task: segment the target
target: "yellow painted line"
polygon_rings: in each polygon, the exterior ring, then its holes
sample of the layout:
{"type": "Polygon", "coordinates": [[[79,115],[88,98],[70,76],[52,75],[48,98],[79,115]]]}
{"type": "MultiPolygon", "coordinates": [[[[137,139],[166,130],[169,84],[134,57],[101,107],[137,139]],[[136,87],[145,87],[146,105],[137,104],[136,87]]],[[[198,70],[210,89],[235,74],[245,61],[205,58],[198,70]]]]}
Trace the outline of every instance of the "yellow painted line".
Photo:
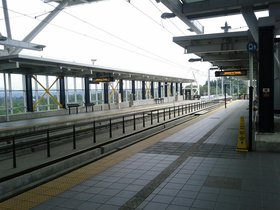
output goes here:
{"type": "Polygon", "coordinates": [[[91,177],[96,175],[124,160],[137,153],[169,136],[170,136],[198,121],[207,116],[214,111],[212,111],[191,121],[187,122],[165,131],[158,134],[138,143],[103,158],[99,160],[67,174],[61,177],[55,179],[45,184],[43,184],[19,195],[0,203],[0,210],[25,210],[33,208],[45,202],[63,192],[85,181],[91,177]]]}

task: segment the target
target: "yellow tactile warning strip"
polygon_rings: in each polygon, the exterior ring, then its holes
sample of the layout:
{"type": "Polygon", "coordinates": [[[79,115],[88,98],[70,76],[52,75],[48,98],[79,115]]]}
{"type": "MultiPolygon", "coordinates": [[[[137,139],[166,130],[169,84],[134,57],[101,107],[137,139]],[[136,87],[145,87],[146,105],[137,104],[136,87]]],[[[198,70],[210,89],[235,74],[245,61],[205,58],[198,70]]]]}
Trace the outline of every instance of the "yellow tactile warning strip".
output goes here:
{"type": "Polygon", "coordinates": [[[48,200],[84,181],[88,179],[93,176],[98,174],[135,154],[167,137],[172,135],[177,132],[187,127],[192,124],[196,121],[200,120],[210,114],[209,113],[205,115],[191,121],[182,124],[158,134],[138,143],[131,146],[123,150],[121,150],[104,158],[83,167],[67,174],[61,177],[55,179],[45,184],[43,184],[26,192],[9,199],[1,203],[0,204],[0,210],[27,210],[47,201],[48,200]]]}

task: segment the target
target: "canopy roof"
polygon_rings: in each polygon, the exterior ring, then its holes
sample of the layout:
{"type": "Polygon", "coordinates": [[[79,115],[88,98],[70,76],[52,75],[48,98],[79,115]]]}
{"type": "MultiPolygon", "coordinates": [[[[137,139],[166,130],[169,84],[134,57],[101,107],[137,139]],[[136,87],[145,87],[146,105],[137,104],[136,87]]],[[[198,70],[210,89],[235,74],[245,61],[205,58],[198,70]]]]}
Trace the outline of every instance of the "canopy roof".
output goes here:
{"type": "Polygon", "coordinates": [[[23,74],[40,75],[60,76],[81,77],[88,77],[92,78],[105,77],[110,77],[116,79],[138,80],[141,81],[150,81],[173,82],[190,83],[195,81],[192,79],[179,78],[166,76],[131,72],[115,68],[104,67],[91,64],[86,64],[57,60],[44,58],[34,57],[23,55],[17,54],[19,55],[13,55],[0,57],[0,72],[5,73],[23,74]]]}

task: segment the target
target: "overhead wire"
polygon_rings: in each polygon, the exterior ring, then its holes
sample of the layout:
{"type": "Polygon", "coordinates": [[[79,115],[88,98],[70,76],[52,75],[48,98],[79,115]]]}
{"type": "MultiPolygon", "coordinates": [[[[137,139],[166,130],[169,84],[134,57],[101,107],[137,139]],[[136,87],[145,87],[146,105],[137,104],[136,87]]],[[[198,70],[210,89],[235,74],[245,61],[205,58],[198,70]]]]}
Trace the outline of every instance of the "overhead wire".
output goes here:
{"type": "Polygon", "coordinates": [[[176,35],[169,30],[159,23],[146,13],[135,5],[131,3],[133,2],[129,1],[127,2],[134,8],[145,16],[153,22],[162,28],[163,28],[169,33],[173,36],[174,36],[176,35]]]}
{"type": "MultiPolygon", "coordinates": [[[[29,15],[31,16],[32,15],[38,15],[36,16],[35,17],[43,15],[52,12],[50,11],[43,11],[45,12],[42,11],[38,12],[40,11],[31,13],[27,14],[24,15],[29,15]]],[[[22,15],[17,15],[15,16],[11,16],[8,18],[13,19],[22,17],[22,15]]],[[[0,21],[4,20],[4,18],[0,18],[0,21]]],[[[4,7],[0,6],[1,9],[4,9],[2,8],[4,7]]]]}
{"type": "MultiPolygon", "coordinates": [[[[186,33],[181,29],[170,19],[167,20],[179,31],[183,34],[186,35],[186,33]]],[[[159,14],[161,14],[165,13],[151,0],[148,1],[161,13],[159,14]]]]}
{"type": "MultiPolygon", "coordinates": [[[[133,47],[136,47],[145,51],[152,55],[157,57],[157,58],[149,56],[145,54],[138,52],[134,50],[129,49],[119,45],[106,41],[90,35],[86,34],[67,28],[63,26],[48,22],[47,23],[49,24],[56,27],[75,34],[86,37],[111,46],[127,51],[134,54],[137,54],[144,57],[149,58],[153,60],[156,60],[163,63],[170,65],[176,66],[181,68],[185,68],[187,67],[179,64],[157,55],[148,51],[143,48],[141,48],[136,45],[133,47]]],[[[11,12],[34,20],[34,19],[41,22],[44,22],[44,20],[40,20],[37,16],[35,17],[30,16],[32,15],[22,13],[11,9],[7,9],[11,12]]],[[[121,38],[116,36],[111,33],[104,30],[100,28],[100,29],[102,31],[105,33],[109,33],[110,34],[116,38],[123,41],[127,42],[129,45],[129,42],[121,38]]],[[[77,18],[81,21],[88,24],[92,25],[92,27],[94,27],[99,28],[99,27],[94,26],[94,25],[87,22],[71,14],[67,14],[70,15],[71,15],[76,18],[77,18]]],[[[135,45],[131,43],[130,44],[131,45],[135,45]]]]}
{"type": "MultiPolygon", "coordinates": [[[[70,16],[75,19],[79,20],[79,21],[92,27],[118,40],[136,48],[137,49],[149,54],[165,61],[173,63],[167,59],[152,52],[139,46],[120,37],[95,25],[74,15],[68,12],[64,11],[62,12],[70,16]]],[[[51,3],[50,5],[52,6],[51,3]]]]}
{"type": "MultiPolygon", "coordinates": [[[[152,52],[139,46],[120,37],[95,25],[77,16],[63,10],[62,12],[70,16],[75,19],[79,20],[79,21],[92,27],[112,37],[129,45],[134,47],[139,50],[143,50],[142,51],[158,58],[163,60],[166,63],[170,62],[172,65],[176,65],[178,68],[178,64],[180,68],[186,68],[185,66],[181,65],[170,60],[152,52]]],[[[55,7],[49,3],[48,4],[53,7],[55,7]]],[[[131,1],[128,2],[131,3],[131,1]]]]}

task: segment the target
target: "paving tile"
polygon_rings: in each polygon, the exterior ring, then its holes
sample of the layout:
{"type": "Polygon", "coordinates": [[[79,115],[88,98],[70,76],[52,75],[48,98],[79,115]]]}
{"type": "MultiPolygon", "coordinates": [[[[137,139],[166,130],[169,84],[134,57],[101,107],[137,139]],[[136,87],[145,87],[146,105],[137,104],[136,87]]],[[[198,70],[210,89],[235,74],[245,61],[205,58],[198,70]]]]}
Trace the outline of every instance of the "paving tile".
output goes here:
{"type": "Polygon", "coordinates": [[[182,184],[174,183],[167,183],[164,187],[164,188],[171,189],[176,189],[174,190],[178,189],[177,190],[182,188],[182,184]]]}
{"type": "Polygon", "coordinates": [[[193,199],[197,197],[198,193],[198,191],[190,191],[182,190],[178,192],[176,196],[179,197],[188,198],[193,199]]]}
{"type": "Polygon", "coordinates": [[[57,204],[57,206],[67,208],[71,208],[73,209],[79,206],[83,203],[84,203],[84,201],[71,199],[68,199],[67,201],[57,204]]]}
{"type": "Polygon", "coordinates": [[[104,195],[113,196],[120,192],[120,190],[118,189],[113,189],[107,188],[99,192],[100,195],[104,195]]]}
{"type": "Polygon", "coordinates": [[[239,203],[239,197],[234,196],[230,195],[228,195],[220,194],[217,200],[218,202],[225,203],[239,203]]]}
{"type": "MultiPolygon", "coordinates": [[[[85,190],[84,192],[87,193],[97,194],[101,191],[105,189],[101,187],[97,187],[93,186],[95,187],[91,187],[85,190]]],[[[68,190],[67,192],[69,192],[68,190]]]]}
{"type": "Polygon", "coordinates": [[[174,183],[177,184],[175,183],[180,184],[184,184],[190,180],[183,178],[177,178],[175,177],[173,178],[168,182],[173,183],[174,183]]]}
{"type": "Polygon", "coordinates": [[[143,187],[142,185],[138,185],[130,184],[132,185],[128,185],[124,190],[131,191],[136,191],[136,192],[140,191],[143,187]]]}
{"type": "Polygon", "coordinates": [[[72,199],[80,200],[85,201],[86,201],[93,197],[95,195],[91,193],[87,193],[83,192],[81,193],[80,193],[72,197],[72,199]]]}
{"type": "Polygon", "coordinates": [[[88,201],[83,203],[77,207],[75,208],[78,210],[94,210],[99,208],[102,204],[98,204],[94,202],[90,202],[88,201]]]}
{"type": "Polygon", "coordinates": [[[116,193],[116,196],[130,199],[132,197],[137,193],[136,191],[132,191],[122,190],[124,191],[120,191],[117,195],[116,193]]]}
{"type": "Polygon", "coordinates": [[[112,198],[112,196],[106,195],[95,195],[95,196],[89,199],[88,201],[89,201],[102,204],[107,202],[108,200],[112,198]]]}
{"type": "Polygon", "coordinates": [[[192,207],[196,208],[207,209],[213,209],[215,207],[216,203],[217,202],[211,201],[199,200],[197,199],[193,202],[192,207]]]}
{"type": "Polygon", "coordinates": [[[49,210],[54,209],[54,206],[53,205],[49,205],[49,204],[44,203],[40,205],[33,208],[31,209],[34,210],[49,210]]]}
{"type": "MultiPolygon", "coordinates": [[[[235,210],[239,209],[239,206],[237,202],[237,204],[231,203],[233,204],[227,203],[218,203],[220,202],[216,203],[215,208],[214,206],[214,210],[235,210]]],[[[254,210],[252,209],[245,209],[248,210],[254,210]]]]}
{"type": "Polygon", "coordinates": [[[179,191],[178,189],[169,189],[163,188],[165,189],[160,189],[158,193],[156,194],[161,195],[172,196],[176,195],[179,191]]]}
{"type": "Polygon", "coordinates": [[[101,205],[98,209],[99,210],[117,210],[121,207],[116,205],[115,205],[103,204],[105,205],[101,205]]]}
{"type": "Polygon", "coordinates": [[[57,196],[57,197],[66,198],[71,198],[80,193],[80,192],[69,190],[67,191],[62,193],[57,196]]]}
{"type": "Polygon", "coordinates": [[[116,196],[112,198],[107,201],[106,204],[115,205],[121,206],[126,203],[128,199],[126,198],[116,196]]]}
{"type": "Polygon", "coordinates": [[[110,185],[110,189],[114,189],[121,190],[127,187],[129,185],[125,183],[121,183],[115,182],[117,183],[112,183],[112,185],[110,185]]]}
{"type": "Polygon", "coordinates": [[[192,206],[193,200],[194,199],[185,198],[181,197],[177,197],[173,199],[171,203],[172,204],[181,206],[190,207],[192,206]]]}
{"type": "Polygon", "coordinates": [[[169,204],[158,203],[154,202],[150,202],[142,209],[147,210],[151,210],[160,209],[162,210],[167,209],[168,205],[169,204]]]}
{"type": "Polygon", "coordinates": [[[156,195],[152,200],[152,202],[161,203],[169,204],[174,198],[173,196],[158,195],[156,195]]]}
{"type": "Polygon", "coordinates": [[[197,192],[201,190],[202,186],[194,185],[185,184],[182,188],[182,190],[191,191],[197,192]]]}
{"type": "Polygon", "coordinates": [[[189,210],[189,208],[184,206],[180,206],[171,204],[172,205],[168,205],[167,210],[189,210]]]}
{"type": "MultiPolygon", "coordinates": [[[[104,188],[108,187],[113,183],[109,182],[99,181],[101,182],[96,183],[95,186],[96,187],[104,188]]],[[[87,187],[86,189],[88,189],[87,187]]],[[[84,189],[83,191],[85,191],[84,189]]]]}
{"type": "Polygon", "coordinates": [[[48,203],[50,205],[55,206],[61,203],[67,202],[67,199],[66,198],[56,197],[54,198],[49,200],[48,203]]]}
{"type": "Polygon", "coordinates": [[[214,193],[206,193],[200,192],[197,196],[196,198],[199,200],[212,201],[217,201],[217,199],[219,195],[220,194],[214,193]]]}
{"type": "Polygon", "coordinates": [[[88,186],[78,185],[70,189],[73,191],[82,192],[83,192],[88,189],[90,188],[88,186]]]}
{"type": "Polygon", "coordinates": [[[205,180],[199,180],[189,179],[187,182],[188,185],[195,185],[202,186],[204,184],[205,180]]]}

